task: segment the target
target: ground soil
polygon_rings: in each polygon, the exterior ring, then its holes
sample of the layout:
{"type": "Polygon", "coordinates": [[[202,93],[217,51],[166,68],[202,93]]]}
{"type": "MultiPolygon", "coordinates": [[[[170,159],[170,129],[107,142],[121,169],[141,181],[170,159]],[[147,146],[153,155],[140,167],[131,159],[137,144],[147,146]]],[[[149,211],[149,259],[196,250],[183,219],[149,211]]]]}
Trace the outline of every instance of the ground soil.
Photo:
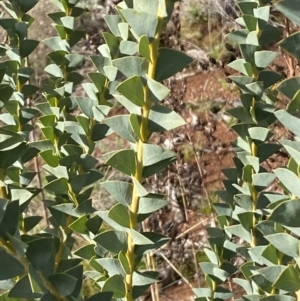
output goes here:
{"type": "MultiPolygon", "coordinates": [[[[236,138],[235,132],[230,129],[230,121],[226,116],[225,110],[239,105],[239,91],[231,84],[226,83],[224,70],[220,68],[208,71],[191,74],[183,79],[179,76],[174,86],[172,106],[188,121],[186,127],[179,129],[174,133],[173,137],[183,137],[183,143],[175,149],[178,153],[180,165],[189,165],[190,173],[196,172],[194,185],[189,187],[195,194],[199,193],[200,197],[207,198],[214,194],[216,190],[223,189],[222,181],[224,177],[221,170],[233,166],[234,153],[231,144],[236,138]],[[186,154],[186,148],[191,149],[188,157],[186,154]]],[[[184,223],[184,228],[177,229],[177,233],[195,227],[188,235],[197,252],[200,241],[204,246],[207,238],[205,230],[205,226],[214,224],[213,217],[194,210],[187,210],[187,219],[184,223]]],[[[159,301],[185,301],[194,300],[194,295],[190,286],[179,280],[159,291],[159,301]]],[[[282,154],[276,154],[268,161],[264,167],[270,170],[287,163],[287,158],[282,154]]],[[[276,123],[273,129],[275,141],[290,134],[283,127],[276,123]]],[[[189,280],[190,284],[195,288],[205,285],[202,274],[197,272],[189,280]]],[[[243,294],[243,290],[234,284],[235,300],[243,294]]],[[[286,106],[282,98],[278,104],[280,108],[286,106]]],[[[174,219],[174,216],[167,213],[165,219],[174,219]]],[[[149,294],[147,300],[152,300],[149,294]]],[[[180,174],[179,169],[176,171],[180,174]]]]}
{"type": "Polygon", "coordinates": [[[185,133],[188,137],[188,139],[198,153],[199,162],[203,173],[202,185],[209,191],[213,189],[220,189],[222,186],[221,181],[223,178],[221,170],[226,167],[231,167],[233,163],[232,161],[233,153],[231,143],[235,140],[236,136],[235,132],[229,128],[229,123],[224,122],[228,116],[225,111],[239,101],[239,91],[235,89],[233,85],[226,83],[224,72],[221,68],[209,71],[201,72],[185,78],[186,91],[183,96],[183,101],[186,106],[182,114],[185,118],[187,122],[185,133]]]}
{"type": "MultiPolygon", "coordinates": [[[[186,127],[178,130],[176,134],[184,137],[184,143],[176,149],[179,152],[184,152],[184,148],[191,147],[190,157],[184,156],[181,163],[189,165],[191,170],[196,170],[197,173],[195,186],[200,190],[200,194],[208,196],[211,192],[222,188],[222,182],[223,176],[221,170],[226,167],[231,167],[233,163],[232,159],[234,154],[230,143],[236,138],[236,134],[227,126],[222,117],[226,108],[230,106],[239,99],[239,92],[225,82],[224,70],[220,69],[214,69],[209,71],[192,73],[188,76],[184,75],[178,76],[173,93],[174,98],[172,104],[175,108],[181,105],[183,109],[178,111],[184,117],[187,122],[186,127]],[[219,104],[223,112],[214,114],[211,110],[213,104],[219,104]]],[[[181,280],[175,282],[175,284],[159,290],[160,301],[169,301],[173,300],[184,301],[194,300],[194,294],[189,286],[181,280]]],[[[206,236],[204,227],[208,223],[198,224],[207,218],[207,215],[195,212],[189,212],[189,216],[188,221],[184,224],[186,229],[199,225],[191,231],[190,236],[193,243],[201,241],[205,244],[206,236]]],[[[191,285],[196,288],[204,285],[202,276],[196,273],[196,278],[188,278],[191,285]]]]}

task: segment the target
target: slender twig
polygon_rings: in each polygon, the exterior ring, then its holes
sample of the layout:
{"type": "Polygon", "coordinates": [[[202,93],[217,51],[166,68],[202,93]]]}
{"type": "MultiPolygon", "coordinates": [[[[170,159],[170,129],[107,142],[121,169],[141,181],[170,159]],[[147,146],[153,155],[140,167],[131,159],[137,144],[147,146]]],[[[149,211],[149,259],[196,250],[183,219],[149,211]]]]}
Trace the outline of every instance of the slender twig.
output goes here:
{"type": "Polygon", "coordinates": [[[194,288],[191,284],[182,274],[168,259],[162,252],[158,254],[170,265],[170,266],[182,279],[190,288],[191,289],[193,290],[194,288]]]}
{"type": "MultiPolygon", "coordinates": [[[[41,174],[40,163],[37,157],[35,157],[34,160],[34,169],[37,174],[37,178],[39,187],[42,188],[42,179],[41,174]]],[[[41,189],[42,200],[44,211],[44,217],[46,221],[47,226],[48,228],[50,224],[49,221],[49,217],[47,208],[45,203],[44,202],[45,198],[45,194],[43,189],[41,189]]],[[[31,133],[30,137],[30,141],[36,141],[34,130],[34,127],[33,130],[31,133]]],[[[32,126],[34,126],[33,122],[31,119],[32,126]]]]}
{"type": "MultiPolygon", "coordinates": [[[[155,271],[156,269],[155,265],[154,254],[153,252],[150,252],[146,254],[146,261],[147,269],[150,270],[155,271]]],[[[154,285],[151,285],[150,289],[152,301],[159,301],[159,292],[157,282],[155,282],[154,285]]],[[[143,232],[144,230],[145,232],[150,230],[147,226],[144,220],[142,223],[143,232]]]]}
{"type": "MultiPolygon", "coordinates": [[[[230,276],[228,279],[228,283],[229,289],[232,293],[233,292],[232,279],[230,276]]],[[[232,301],[234,301],[235,300],[233,295],[230,299],[232,301]]]]}
{"type": "Polygon", "coordinates": [[[196,270],[196,272],[198,276],[197,278],[198,282],[198,286],[201,287],[201,283],[199,275],[200,275],[200,272],[198,263],[196,253],[194,246],[194,240],[192,243],[192,251],[194,263],[196,270]]]}
{"type": "MultiPolygon", "coordinates": [[[[209,219],[209,217],[205,219],[189,228],[183,232],[178,235],[174,240],[176,240],[180,238],[196,228],[203,223],[209,219]]],[[[155,253],[156,253],[163,249],[167,243],[166,243],[158,249],[152,252],[155,253]]]]}
{"type": "Polygon", "coordinates": [[[202,224],[210,218],[208,216],[207,218],[194,225],[178,235],[176,238],[177,239],[178,239],[184,236],[188,233],[195,229],[196,228],[200,225],[202,224]]]}
{"type": "MultiPolygon", "coordinates": [[[[153,298],[152,301],[158,301],[160,300],[159,293],[158,284],[156,281],[151,287],[153,291],[154,300],[153,298]]],[[[154,259],[153,252],[152,252],[149,254],[151,265],[152,270],[156,270],[155,260],[154,259]]]]}
{"type": "Polygon", "coordinates": [[[203,185],[203,187],[208,203],[209,207],[211,208],[212,206],[208,191],[207,190],[204,179],[204,174],[202,170],[200,162],[196,152],[195,146],[193,140],[192,140],[188,130],[187,126],[185,126],[186,132],[186,136],[187,134],[188,139],[191,144],[193,151],[195,159],[198,169],[203,185]]]}
{"type": "MultiPolygon", "coordinates": [[[[46,206],[44,202],[45,198],[45,194],[43,189],[42,188],[42,182],[40,164],[37,156],[35,156],[34,159],[34,169],[37,174],[37,176],[38,184],[41,189],[41,193],[43,206],[44,212],[44,216],[46,223],[46,224],[48,228],[50,224],[49,221],[48,211],[46,206]]],[[[33,120],[32,118],[30,122],[32,126],[32,130],[29,137],[30,142],[32,142],[36,141],[35,130],[35,124],[33,120]]],[[[29,57],[28,55],[25,59],[25,63],[26,67],[29,67],[30,65],[29,57]]],[[[26,101],[28,108],[31,108],[32,104],[31,102],[31,98],[28,98],[26,101]]],[[[29,85],[30,83],[30,78],[29,80],[29,85]]]]}
{"type": "MultiPolygon", "coordinates": [[[[287,55],[287,61],[289,69],[289,77],[291,77],[295,76],[295,70],[296,68],[294,60],[290,55],[287,55]]],[[[286,33],[286,37],[289,37],[291,33],[290,32],[290,22],[288,18],[285,18],[285,25],[286,33]]]]}
{"type": "MultiPolygon", "coordinates": [[[[184,208],[184,221],[187,222],[189,221],[189,218],[187,212],[187,203],[184,191],[182,180],[181,176],[178,176],[178,179],[181,192],[183,206],[184,208]]],[[[178,172],[179,169],[179,165],[177,161],[176,160],[176,166],[178,172]]]]}

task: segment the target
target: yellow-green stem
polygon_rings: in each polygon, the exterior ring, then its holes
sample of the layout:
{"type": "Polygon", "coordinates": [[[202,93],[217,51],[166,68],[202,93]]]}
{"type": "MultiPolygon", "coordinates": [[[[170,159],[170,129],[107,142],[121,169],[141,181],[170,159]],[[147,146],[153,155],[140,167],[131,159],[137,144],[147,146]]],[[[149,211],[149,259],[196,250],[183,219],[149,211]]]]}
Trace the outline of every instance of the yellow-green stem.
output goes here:
{"type": "Polygon", "coordinates": [[[67,218],[66,225],[60,228],[60,244],[59,249],[55,257],[55,268],[57,269],[62,259],[62,256],[65,244],[68,237],[68,236],[72,231],[69,227],[73,220],[73,217],[69,216],[67,218]]]}
{"type": "Polygon", "coordinates": [[[214,295],[217,288],[217,286],[216,282],[212,280],[212,286],[210,299],[213,300],[214,300],[214,295]]]}
{"type": "Polygon", "coordinates": [[[76,209],[79,205],[76,195],[73,191],[72,186],[71,187],[70,183],[68,183],[69,192],[68,194],[70,198],[73,202],[76,207],[76,209]]]}
{"type": "MultiPolygon", "coordinates": [[[[16,89],[17,92],[21,93],[22,91],[23,85],[22,85],[18,75],[16,77],[17,84],[16,89]]],[[[17,112],[18,118],[18,131],[22,131],[22,125],[20,123],[20,112],[19,108],[17,112]]],[[[21,58],[21,61],[20,68],[22,68],[26,66],[26,62],[24,58],[21,58]]]]}
{"type": "Polygon", "coordinates": [[[0,198],[2,198],[7,199],[8,197],[6,187],[6,185],[5,185],[3,181],[4,181],[6,174],[5,170],[1,168],[0,169],[0,182],[3,182],[2,184],[0,183],[0,198]]]}
{"type": "MultiPolygon", "coordinates": [[[[140,130],[140,138],[137,143],[136,166],[134,177],[137,182],[142,183],[143,179],[143,160],[144,144],[148,141],[149,137],[148,122],[150,111],[152,106],[152,102],[150,96],[149,88],[145,86],[144,91],[144,104],[142,108],[141,107],[142,118],[140,130]]],[[[155,79],[156,66],[159,50],[159,42],[162,29],[162,23],[163,19],[159,10],[158,15],[158,19],[159,19],[155,37],[150,45],[150,54],[151,62],[150,60],[147,74],[150,79],[155,79]]],[[[126,254],[127,259],[130,267],[130,273],[126,275],[125,283],[126,285],[126,301],[132,301],[133,276],[135,261],[135,255],[134,251],[135,247],[131,234],[129,232],[128,237],[128,248],[126,254]]],[[[139,205],[139,198],[137,190],[137,186],[134,184],[133,190],[133,194],[131,204],[129,209],[130,225],[131,229],[137,229],[137,221],[139,205]]]]}
{"type": "MultiPolygon", "coordinates": [[[[252,210],[253,214],[252,229],[253,229],[252,234],[252,241],[251,246],[253,247],[257,245],[257,239],[255,234],[254,229],[257,223],[257,220],[255,216],[255,213],[257,206],[258,193],[255,187],[254,183],[250,184],[252,185],[252,210]]],[[[253,141],[251,144],[251,155],[253,156],[257,156],[257,147],[255,143],[253,141]]],[[[253,176],[255,173],[254,168],[252,171],[253,176]]]]}

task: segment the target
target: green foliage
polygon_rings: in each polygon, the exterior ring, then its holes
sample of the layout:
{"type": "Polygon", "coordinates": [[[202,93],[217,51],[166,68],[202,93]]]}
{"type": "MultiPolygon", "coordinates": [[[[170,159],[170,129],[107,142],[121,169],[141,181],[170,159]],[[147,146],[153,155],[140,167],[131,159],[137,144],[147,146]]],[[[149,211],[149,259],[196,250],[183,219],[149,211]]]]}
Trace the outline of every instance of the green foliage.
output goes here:
{"type": "Polygon", "coordinates": [[[38,299],[43,301],[108,300],[134,300],[144,293],[151,284],[157,281],[157,273],[151,271],[139,272],[137,267],[144,254],[162,246],[169,240],[165,236],[150,232],[138,232],[138,224],[154,212],[167,204],[164,196],[150,193],[141,185],[145,179],[165,168],[176,159],[175,154],[149,142],[153,133],[173,129],[185,123],[179,115],[160,103],[170,91],[160,82],[186,67],[192,60],[182,53],[159,47],[160,36],[174,6],[173,1],[145,0],[121,2],[117,7],[118,14],[104,17],[111,32],[102,34],[106,43],[98,47],[100,55],[94,55],[90,58],[97,70],[88,74],[90,81],[82,84],[87,96],[75,96],[74,91],[84,78],[78,71],[81,64],[86,59],[83,55],[73,52],[73,48],[86,33],[75,28],[76,19],[85,11],[79,6],[79,0],[53,0],[59,11],[48,14],[58,35],[42,41],[51,50],[47,55],[49,62],[45,69],[47,76],[41,88],[32,85],[30,79],[34,71],[28,64],[28,57],[40,42],[27,38],[29,28],[36,25],[28,13],[39,0],[9,0],[1,3],[10,15],[9,19],[0,18],[0,25],[6,30],[8,37],[7,44],[1,46],[0,54],[3,59],[0,68],[1,109],[0,148],[0,300],[38,299]],[[130,143],[131,148],[111,152],[104,155],[107,164],[131,178],[131,182],[109,181],[102,183],[102,187],[118,202],[109,211],[96,211],[92,201],[93,188],[103,176],[96,168],[98,161],[94,154],[96,143],[113,133],[130,143]],[[45,207],[47,226],[40,216],[26,214],[31,201],[38,201],[40,193],[45,207]],[[115,99],[128,110],[129,114],[107,117],[115,99]],[[34,179],[39,170],[31,171],[34,159],[38,167],[41,161],[43,171],[46,175],[39,187],[34,179]],[[94,284],[96,294],[86,297],[82,286],[84,278],[94,284]],[[34,105],[33,98],[37,92],[42,92],[42,100],[34,105]],[[75,237],[79,237],[84,243],[76,250],[75,237]],[[38,130],[41,137],[37,142],[33,138],[38,130]]]}
{"type": "MultiPolygon", "coordinates": [[[[243,27],[227,35],[230,41],[239,45],[242,57],[228,65],[242,75],[229,77],[240,88],[242,105],[227,112],[240,121],[232,127],[239,136],[234,144],[236,155],[234,159],[235,168],[223,170],[227,178],[224,182],[225,190],[218,193],[223,202],[214,204],[220,228],[208,228],[210,248],[206,252],[210,262],[201,262],[200,266],[205,275],[207,288],[195,289],[196,300],[228,299],[235,293],[223,288],[223,282],[233,281],[244,289],[243,300],[294,300],[299,291],[299,234],[299,199],[300,195],[299,186],[300,149],[299,144],[299,120],[297,116],[299,107],[298,96],[300,90],[299,77],[292,77],[279,82],[283,77],[267,68],[277,56],[277,52],[265,50],[269,43],[276,42],[295,59],[299,59],[298,32],[278,41],[283,35],[280,30],[269,23],[270,13],[270,1],[242,1],[238,2],[242,14],[236,21],[243,27]],[[295,140],[281,140],[280,145],[269,141],[272,135],[269,128],[276,118],[295,135],[295,140]],[[290,157],[287,167],[274,169],[274,173],[266,170],[264,162],[281,148],[284,148],[290,157]],[[276,110],[274,103],[277,99],[278,90],[291,100],[286,110],[276,110]],[[283,189],[283,193],[268,190],[276,178],[283,189]],[[231,265],[236,257],[242,257],[246,262],[238,267],[231,265]],[[240,271],[244,277],[234,278],[240,271]]],[[[277,9],[293,22],[299,19],[300,8],[294,0],[282,0],[275,5],[277,9]]]]}
{"type": "MultiPolygon", "coordinates": [[[[104,18],[111,33],[103,33],[104,43],[98,49],[100,54],[89,57],[96,70],[87,74],[90,81],[81,84],[87,96],[76,96],[74,90],[85,78],[78,70],[86,58],[72,50],[86,33],[75,28],[76,19],[84,12],[78,0],[53,0],[59,11],[48,14],[58,35],[42,41],[50,50],[47,56],[49,63],[45,69],[47,77],[39,88],[30,82],[34,71],[30,66],[28,58],[40,42],[28,37],[28,32],[35,23],[29,13],[39,0],[8,0],[0,3],[11,18],[0,18],[0,26],[6,31],[8,39],[0,48],[0,92],[0,139],[0,300],[36,299],[44,301],[119,300],[134,301],[157,281],[157,272],[138,270],[142,257],[164,245],[169,238],[157,233],[138,230],[140,224],[154,212],[168,204],[163,195],[148,192],[143,185],[145,179],[159,172],[176,160],[176,154],[150,142],[152,136],[184,125],[184,121],[178,114],[162,104],[169,91],[161,82],[185,68],[192,59],[178,51],[160,47],[159,43],[163,29],[170,17],[175,1],[153,0],[122,1],[117,7],[117,15],[109,15],[104,18]],[[116,202],[108,211],[98,210],[91,200],[95,185],[104,177],[97,168],[98,160],[95,156],[96,145],[114,132],[130,146],[104,154],[105,164],[124,174],[126,181],[112,180],[102,182],[101,188],[106,190],[116,202]],[[46,211],[45,217],[27,214],[31,202],[38,202],[41,197],[46,211]],[[108,115],[116,100],[127,110],[126,114],[115,116],[108,115]],[[93,294],[85,294],[83,280],[93,284],[93,294]],[[41,176],[40,163],[45,177],[37,185],[35,176],[41,176]],[[32,101],[38,92],[43,97],[37,104],[32,101]],[[79,236],[82,243],[79,248],[75,241],[79,236]],[[32,171],[34,161],[37,169],[32,171]]],[[[270,24],[270,1],[238,1],[242,15],[236,21],[242,28],[230,33],[227,40],[239,45],[241,57],[229,65],[241,75],[229,77],[240,90],[242,106],[228,111],[239,122],[231,127],[239,134],[233,146],[236,152],[235,167],[224,170],[226,190],[217,192],[223,202],[214,204],[219,228],[208,228],[210,249],[205,249],[199,264],[205,276],[207,287],[195,289],[196,300],[230,299],[235,294],[223,285],[230,279],[245,290],[244,299],[293,301],[300,288],[299,235],[300,194],[299,185],[300,167],[299,76],[285,79],[268,68],[279,54],[269,49],[269,44],[277,42],[284,51],[299,61],[299,32],[282,39],[282,31],[270,24]],[[279,144],[270,142],[272,134],[269,128],[277,119],[296,136],[294,140],[281,140],[279,144]],[[266,170],[266,161],[282,147],[290,156],[287,167],[276,168],[273,173],[266,170]],[[287,110],[276,110],[275,104],[278,91],[290,100],[287,110]],[[277,178],[284,193],[267,190],[277,178]],[[237,268],[233,263],[236,257],[242,257],[246,262],[237,268]],[[235,277],[239,271],[244,277],[235,277]]],[[[279,12],[291,21],[299,24],[300,9],[295,0],[283,0],[275,4],[279,12]]]]}

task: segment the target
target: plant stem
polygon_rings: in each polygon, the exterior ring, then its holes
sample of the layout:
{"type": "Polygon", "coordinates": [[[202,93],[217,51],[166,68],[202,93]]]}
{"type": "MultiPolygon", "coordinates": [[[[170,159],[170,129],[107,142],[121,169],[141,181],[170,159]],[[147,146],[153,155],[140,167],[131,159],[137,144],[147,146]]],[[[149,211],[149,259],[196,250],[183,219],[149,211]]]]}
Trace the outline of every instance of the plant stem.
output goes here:
{"type": "MultiPolygon", "coordinates": [[[[251,246],[254,247],[257,245],[257,239],[255,233],[255,227],[257,223],[257,220],[255,216],[255,212],[257,207],[258,193],[255,187],[254,182],[251,183],[252,187],[252,208],[253,216],[252,225],[253,229],[252,234],[252,241],[251,246]]],[[[257,147],[255,143],[253,141],[251,144],[251,155],[256,157],[257,155],[257,147]]],[[[256,173],[254,169],[252,167],[252,175],[254,175],[256,173]]]]}
{"type": "MultiPolygon", "coordinates": [[[[148,128],[148,122],[152,104],[150,97],[150,92],[148,86],[144,86],[144,104],[141,109],[142,117],[140,129],[140,137],[137,143],[136,162],[136,168],[134,176],[135,180],[139,183],[143,183],[143,161],[144,145],[148,140],[150,135],[148,128]]],[[[150,60],[147,74],[150,79],[155,79],[156,65],[159,52],[159,44],[162,27],[163,20],[159,8],[158,15],[158,25],[156,30],[156,34],[152,42],[149,46],[150,50],[150,60]]],[[[127,259],[130,267],[130,273],[126,275],[125,281],[126,289],[126,301],[132,301],[133,299],[132,295],[133,281],[133,274],[135,266],[135,255],[134,251],[135,247],[131,233],[128,233],[128,248],[126,254],[127,259]]],[[[129,209],[130,227],[131,229],[136,230],[137,228],[137,221],[139,206],[139,202],[140,198],[138,194],[138,186],[134,183],[132,199],[131,204],[129,209]]]]}
{"type": "MultiPolygon", "coordinates": [[[[295,66],[293,58],[289,55],[287,55],[288,59],[286,60],[288,61],[289,75],[288,77],[292,77],[295,76],[295,66]]],[[[285,18],[285,25],[286,33],[286,37],[289,37],[290,35],[290,22],[288,18],[285,18]]]]}
{"type": "Polygon", "coordinates": [[[63,251],[69,235],[70,235],[72,231],[69,227],[70,223],[71,224],[73,220],[74,219],[70,216],[67,217],[66,225],[60,228],[60,243],[58,251],[56,254],[55,259],[55,268],[57,269],[62,259],[63,251]]]}

